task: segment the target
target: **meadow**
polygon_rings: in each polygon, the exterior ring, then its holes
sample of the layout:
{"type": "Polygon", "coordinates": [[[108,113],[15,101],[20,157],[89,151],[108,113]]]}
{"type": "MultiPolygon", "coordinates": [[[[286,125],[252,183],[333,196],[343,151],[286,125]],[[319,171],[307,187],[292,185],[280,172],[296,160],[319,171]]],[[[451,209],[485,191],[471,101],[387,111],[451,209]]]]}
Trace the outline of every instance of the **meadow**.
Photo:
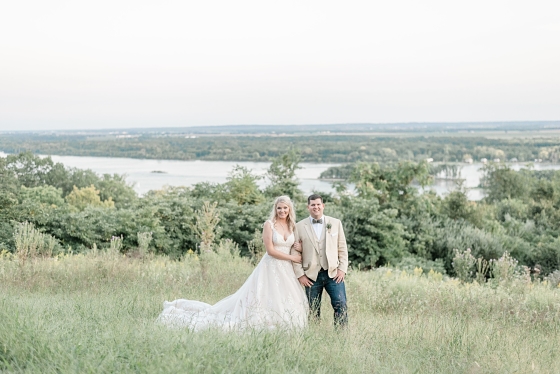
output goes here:
{"type": "Polygon", "coordinates": [[[124,255],[115,251],[95,249],[81,254],[62,254],[49,258],[29,258],[24,260],[6,251],[0,257],[0,373],[98,373],[102,372],[169,373],[183,372],[226,373],[555,373],[560,365],[560,289],[551,287],[548,282],[519,275],[508,281],[490,280],[482,284],[461,282],[435,272],[425,273],[419,268],[408,272],[385,267],[369,271],[351,271],[347,276],[350,322],[349,330],[339,331],[333,330],[330,304],[324,300],[322,321],[298,332],[265,332],[225,333],[215,330],[193,333],[186,330],[171,330],[155,323],[164,301],[179,298],[195,299],[213,303],[237,290],[255,266],[250,260],[227,251],[205,253],[201,255],[189,252],[177,261],[161,255],[131,253],[124,255]]]}

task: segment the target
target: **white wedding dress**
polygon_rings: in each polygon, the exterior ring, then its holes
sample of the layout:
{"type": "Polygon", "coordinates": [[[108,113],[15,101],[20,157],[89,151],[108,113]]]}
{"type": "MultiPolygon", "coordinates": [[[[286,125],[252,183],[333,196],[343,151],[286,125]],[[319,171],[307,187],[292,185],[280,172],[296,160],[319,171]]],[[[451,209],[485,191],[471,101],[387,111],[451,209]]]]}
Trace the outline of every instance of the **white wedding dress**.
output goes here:
{"type": "MultiPolygon", "coordinates": [[[[158,318],[160,322],[170,327],[186,327],[196,332],[207,328],[216,327],[227,331],[232,330],[259,329],[258,330],[302,328],[306,325],[308,313],[308,302],[303,289],[299,283],[294,273],[291,261],[277,259],[265,253],[263,257],[250,276],[237,292],[221,300],[214,305],[210,305],[199,301],[180,299],[170,302],[164,302],[164,309],[158,318]]],[[[274,249],[288,254],[295,240],[293,232],[286,240],[273,227],[273,239],[274,249]]]]}

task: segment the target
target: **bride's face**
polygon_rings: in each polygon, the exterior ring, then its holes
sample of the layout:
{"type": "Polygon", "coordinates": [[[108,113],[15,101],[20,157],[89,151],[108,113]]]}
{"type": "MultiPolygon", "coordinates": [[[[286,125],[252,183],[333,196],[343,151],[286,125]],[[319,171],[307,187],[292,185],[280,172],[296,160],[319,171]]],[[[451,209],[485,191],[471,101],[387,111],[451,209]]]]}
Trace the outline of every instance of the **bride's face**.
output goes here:
{"type": "Polygon", "coordinates": [[[280,202],[280,203],[277,204],[276,209],[276,215],[278,219],[285,219],[288,217],[290,209],[288,205],[280,202]]]}

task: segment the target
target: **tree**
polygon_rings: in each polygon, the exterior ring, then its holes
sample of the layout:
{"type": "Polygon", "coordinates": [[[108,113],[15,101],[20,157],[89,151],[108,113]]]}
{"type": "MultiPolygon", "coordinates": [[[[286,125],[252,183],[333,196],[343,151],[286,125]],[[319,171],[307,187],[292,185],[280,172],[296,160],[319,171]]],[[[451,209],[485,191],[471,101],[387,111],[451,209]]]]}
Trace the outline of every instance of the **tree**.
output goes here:
{"type": "Polygon", "coordinates": [[[301,158],[300,154],[293,150],[291,150],[286,153],[274,159],[266,174],[270,182],[270,184],[265,191],[267,196],[274,197],[285,195],[289,196],[294,200],[299,200],[303,198],[303,194],[299,187],[299,182],[296,176],[296,170],[301,168],[299,165],[301,158]]]}
{"type": "Polygon", "coordinates": [[[42,186],[29,188],[22,186],[19,196],[21,201],[31,200],[36,203],[41,204],[50,205],[54,206],[59,207],[63,206],[66,202],[62,197],[62,190],[49,185],[45,185],[47,186],[42,186]]]}
{"type": "Polygon", "coordinates": [[[99,193],[101,200],[112,200],[117,208],[129,206],[137,199],[137,195],[133,188],[133,185],[128,185],[126,182],[126,175],[114,174],[104,174],[95,185],[100,193],[99,193]]]}
{"type": "Polygon", "coordinates": [[[4,174],[9,174],[9,177],[16,178],[19,184],[28,187],[34,187],[47,184],[50,179],[49,174],[53,172],[53,170],[58,171],[61,167],[59,163],[55,168],[55,164],[50,157],[43,158],[36,156],[29,152],[27,152],[14,155],[8,155],[4,163],[4,174]]]}
{"type": "Polygon", "coordinates": [[[99,195],[99,190],[95,189],[95,188],[92,184],[90,187],[86,187],[80,189],[74,186],[73,191],[66,197],[67,203],[79,210],[84,210],[87,206],[111,208],[114,207],[114,203],[111,198],[104,201],[102,201],[99,195]]]}
{"type": "Polygon", "coordinates": [[[236,201],[239,205],[252,204],[258,204],[264,201],[264,197],[258,187],[257,182],[261,177],[252,174],[250,170],[242,166],[236,165],[230,173],[227,179],[226,187],[232,199],[236,201]]]}
{"type": "Polygon", "coordinates": [[[481,181],[482,186],[486,189],[487,194],[486,201],[491,202],[496,202],[505,199],[526,199],[530,188],[530,182],[523,173],[517,172],[503,164],[490,163],[484,166],[484,176],[481,181]]]}
{"type": "Polygon", "coordinates": [[[398,164],[397,168],[391,167],[386,167],[382,168],[378,163],[360,163],[356,165],[351,176],[350,181],[355,183],[357,192],[359,197],[368,199],[377,198],[382,205],[390,202],[405,201],[416,196],[417,190],[410,184],[415,180],[423,186],[427,184],[430,179],[428,164],[425,162],[417,163],[406,161],[398,164]]]}
{"type": "Polygon", "coordinates": [[[347,240],[350,261],[353,266],[369,268],[389,264],[395,264],[406,254],[406,244],[404,226],[398,222],[396,209],[389,209],[381,210],[376,200],[367,200],[360,198],[352,198],[347,201],[344,211],[344,218],[345,233],[347,240]]]}

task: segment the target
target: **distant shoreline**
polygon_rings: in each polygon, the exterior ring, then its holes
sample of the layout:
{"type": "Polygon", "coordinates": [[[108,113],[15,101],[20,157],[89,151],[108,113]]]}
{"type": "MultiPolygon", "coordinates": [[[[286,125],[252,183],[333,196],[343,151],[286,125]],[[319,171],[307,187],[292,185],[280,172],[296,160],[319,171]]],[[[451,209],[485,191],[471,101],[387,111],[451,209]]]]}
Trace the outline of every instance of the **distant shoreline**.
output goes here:
{"type": "Polygon", "coordinates": [[[511,132],[518,131],[536,131],[540,130],[560,132],[560,120],[552,120],[548,121],[485,121],[451,122],[403,122],[359,123],[299,124],[280,124],[276,125],[262,124],[191,126],[148,128],[123,128],[87,129],[29,130],[20,130],[0,131],[0,134],[24,134],[29,133],[77,135],[92,134],[167,134],[216,135],[251,134],[275,134],[331,132],[337,135],[348,133],[355,135],[365,133],[369,134],[378,132],[384,134],[391,132],[399,133],[408,132],[424,132],[435,133],[443,131],[448,133],[459,132],[465,133],[472,132],[501,131],[511,132]]]}

